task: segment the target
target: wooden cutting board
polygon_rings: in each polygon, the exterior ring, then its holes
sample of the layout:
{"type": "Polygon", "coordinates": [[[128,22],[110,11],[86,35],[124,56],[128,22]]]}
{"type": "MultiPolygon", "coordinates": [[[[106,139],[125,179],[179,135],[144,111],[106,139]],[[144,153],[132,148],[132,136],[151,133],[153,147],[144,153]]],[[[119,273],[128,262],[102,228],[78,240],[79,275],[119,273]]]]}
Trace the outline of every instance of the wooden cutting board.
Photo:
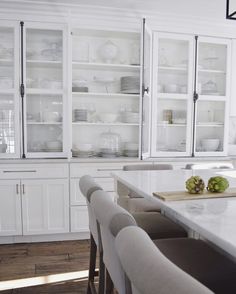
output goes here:
{"type": "Polygon", "coordinates": [[[170,201],[189,200],[200,199],[215,198],[234,197],[236,197],[236,188],[230,188],[225,191],[226,192],[220,193],[211,193],[205,190],[202,194],[191,194],[186,191],[180,191],[160,192],[153,192],[153,195],[158,198],[164,201],[170,201]]]}

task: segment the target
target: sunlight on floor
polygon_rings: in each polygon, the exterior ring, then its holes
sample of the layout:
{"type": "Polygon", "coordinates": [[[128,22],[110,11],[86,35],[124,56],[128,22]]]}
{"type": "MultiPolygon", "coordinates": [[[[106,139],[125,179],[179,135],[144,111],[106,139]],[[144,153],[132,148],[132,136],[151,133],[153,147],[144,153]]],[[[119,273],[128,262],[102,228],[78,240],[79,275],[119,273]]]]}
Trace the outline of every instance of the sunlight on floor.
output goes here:
{"type": "Polygon", "coordinates": [[[35,277],[19,279],[14,280],[2,281],[0,283],[0,291],[5,290],[20,288],[32,286],[36,286],[40,285],[53,283],[71,280],[77,279],[84,280],[88,278],[88,270],[84,270],[86,271],[80,271],[63,273],[44,276],[35,277]]]}

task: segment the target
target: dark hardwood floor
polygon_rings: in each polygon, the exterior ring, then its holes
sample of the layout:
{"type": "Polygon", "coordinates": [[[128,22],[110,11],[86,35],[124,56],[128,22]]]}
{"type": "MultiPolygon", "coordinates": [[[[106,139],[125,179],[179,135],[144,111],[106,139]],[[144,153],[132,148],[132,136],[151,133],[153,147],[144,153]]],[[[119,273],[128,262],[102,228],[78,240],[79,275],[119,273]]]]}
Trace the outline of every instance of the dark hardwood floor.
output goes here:
{"type": "Polygon", "coordinates": [[[87,273],[89,261],[89,240],[84,240],[82,241],[67,241],[59,242],[37,243],[18,244],[4,245],[0,245],[0,292],[4,294],[26,294],[65,293],[70,294],[81,293],[86,293],[87,281],[87,273]]]}

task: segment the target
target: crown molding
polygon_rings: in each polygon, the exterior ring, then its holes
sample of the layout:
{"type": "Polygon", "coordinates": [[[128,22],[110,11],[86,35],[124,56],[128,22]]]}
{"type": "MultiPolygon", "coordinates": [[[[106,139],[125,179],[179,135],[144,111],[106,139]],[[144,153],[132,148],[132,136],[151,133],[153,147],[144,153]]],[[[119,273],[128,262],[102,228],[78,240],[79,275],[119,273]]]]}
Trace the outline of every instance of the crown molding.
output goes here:
{"type": "Polygon", "coordinates": [[[1,19],[7,19],[37,21],[44,21],[68,23],[84,27],[96,26],[97,28],[101,27],[108,26],[108,29],[112,29],[112,21],[114,24],[114,28],[123,30],[127,29],[131,29],[136,31],[140,30],[141,20],[143,17],[147,18],[147,23],[153,30],[160,31],[179,32],[189,34],[197,34],[230,38],[236,38],[236,23],[225,19],[224,16],[221,21],[213,15],[209,18],[189,16],[170,13],[163,13],[147,10],[139,10],[134,7],[126,8],[114,8],[101,6],[70,4],[64,4],[45,1],[21,0],[0,0],[0,15],[1,19]]]}

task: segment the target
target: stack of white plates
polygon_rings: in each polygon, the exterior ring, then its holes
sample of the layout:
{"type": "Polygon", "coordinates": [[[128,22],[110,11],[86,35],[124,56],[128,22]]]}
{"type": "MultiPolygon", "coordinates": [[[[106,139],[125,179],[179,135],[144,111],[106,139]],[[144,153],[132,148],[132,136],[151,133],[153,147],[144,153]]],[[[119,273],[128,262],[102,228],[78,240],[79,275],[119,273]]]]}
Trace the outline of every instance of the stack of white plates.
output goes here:
{"type": "Polygon", "coordinates": [[[87,121],[87,109],[74,109],[74,116],[73,120],[76,122],[77,121],[87,121]]]}
{"type": "Polygon", "coordinates": [[[137,143],[130,142],[126,142],[124,145],[124,156],[131,157],[138,157],[138,152],[139,144],[137,143]]]}
{"type": "Polygon", "coordinates": [[[92,157],[96,155],[94,151],[84,151],[76,149],[73,149],[72,152],[72,156],[75,157],[85,158],[92,157]]]}
{"type": "Polygon", "coordinates": [[[135,123],[133,124],[137,123],[135,124],[139,123],[139,114],[138,112],[134,112],[126,111],[127,112],[123,112],[121,116],[123,122],[126,123],[135,123]]]}
{"type": "Polygon", "coordinates": [[[121,93],[130,94],[139,94],[140,92],[140,84],[139,77],[137,76],[123,76],[125,77],[121,77],[121,93]]]}

